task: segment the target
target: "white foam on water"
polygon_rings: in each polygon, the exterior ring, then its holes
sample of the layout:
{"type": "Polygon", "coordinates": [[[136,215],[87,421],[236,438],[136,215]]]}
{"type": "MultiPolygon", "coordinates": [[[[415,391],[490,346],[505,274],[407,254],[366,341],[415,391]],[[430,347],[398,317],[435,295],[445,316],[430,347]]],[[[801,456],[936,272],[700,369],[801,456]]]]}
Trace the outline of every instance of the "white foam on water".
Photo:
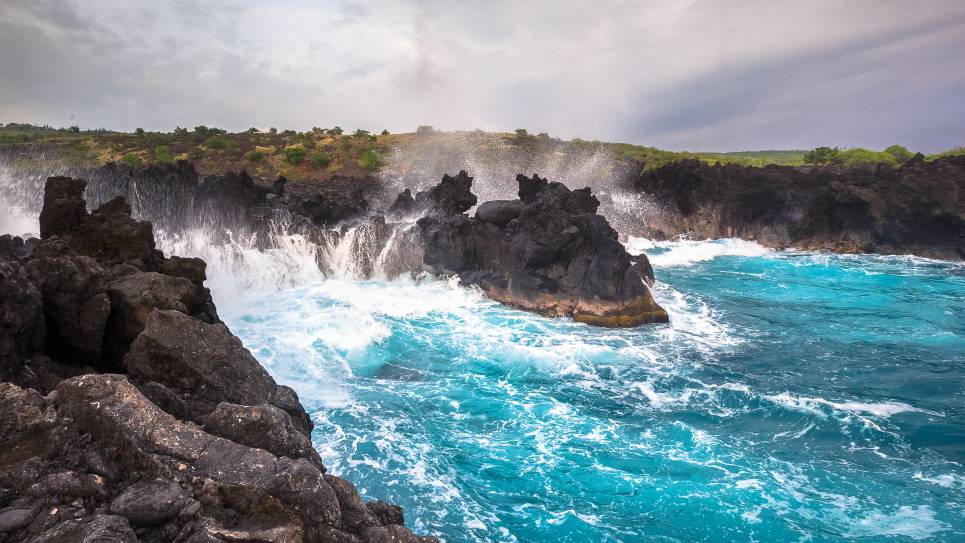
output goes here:
{"type": "Polygon", "coordinates": [[[935,518],[935,512],[927,505],[920,506],[901,506],[894,512],[889,514],[876,510],[867,513],[850,522],[843,536],[850,538],[885,537],[906,537],[916,540],[928,540],[940,533],[949,529],[948,525],[935,518]]]}
{"type": "Polygon", "coordinates": [[[657,242],[645,238],[629,237],[625,244],[628,253],[635,255],[646,252],[650,262],[655,268],[678,266],[687,266],[725,256],[754,257],[763,256],[773,253],[774,251],[754,242],[735,238],[727,238],[712,240],[685,240],[657,242]]]}
{"type": "Polygon", "coordinates": [[[926,413],[936,415],[937,413],[925,410],[900,402],[890,402],[868,403],[852,401],[845,401],[837,402],[818,397],[811,397],[795,396],[788,393],[762,396],[767,400],[792,409],[817,415],[822,417],[827,415],[827,408],[836,411],[845,411],[853,413],[863,413],[882,418],[887,418],[899,413],[910,412],[926,413]]]}

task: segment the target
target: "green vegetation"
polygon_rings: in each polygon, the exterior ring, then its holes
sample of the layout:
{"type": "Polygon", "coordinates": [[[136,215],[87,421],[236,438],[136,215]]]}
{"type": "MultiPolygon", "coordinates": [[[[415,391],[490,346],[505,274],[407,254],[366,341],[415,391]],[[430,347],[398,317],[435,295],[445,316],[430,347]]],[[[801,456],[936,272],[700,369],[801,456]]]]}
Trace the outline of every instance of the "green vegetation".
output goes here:
{"type": "MultiPolygon", "coordinates": [[[[671,151],[645,146],[575,139],[567,141],[523,129],[506,134],[480,131],[441,132],[428,125],[420,126],[415,133],[391,134],[384,129],[378,137],[363,129],[344,130],[337,126],[330,129],[315,127],[306,132],[247,129],[234,134],[220,128],[200,125],[190,129],[176,127],[170,132],[147,131],[124,133],[100,129],[82,129],[76,126],[61,128],[11,123],[0,126],[0,150],[8,160],[30,165],[36,149],[44,150],[42,155],[64,167],[95,167],[108,162],[119,162],[131,165],[171,163],[180,159],[190,160],[202,175],[245,169],[260,179],[271,179],[281,174],[294,181],[309,178],[326,179],[336,175],[365,175],[380,169],[393,148],[411,146],[417,149],[424,147],[428,153],[450,148],[456,152],[464,148],[492,149],[492,161],[504,156],[502,150],[513,153],[526,152],[555,155],[566,161],[583,161],[599,153],[611,160],[601,161],[609,168],[621,162],[633,168],[647,170],[685,159],[753,166],[779,165],[794,166],[828,165],[839,168],[871,168],[882,162],[896,168],[914,156],[914,151],[896,144],[879,151],[860,148],[819,147],[811,150],[773,150],[723,153],[671,151]]],[[[927,156],[925,160],[965,154],[965,147],[957,147],[927,156]]]]}
{"type": "Polygon", "coordinates": [[[312,156],[311,161],[312,167],[318,169],[325,168],[331,163],[331,159],[327,154],[319,153],[312,156]]]}
{"type": "Polygon", "coordinates": [[[375,149],[369,148],[362,152],[362,154],[358,162],[366,171],[374,171],[378,169],[382,166],[383,162],[382,158],[375,149]]]}
{"type": "Polygon", "coordinates": [[[260,162],[264,160],[266,156],[264,152],[257,149],[252,149],[254,150],[248,151],[245,155],[246,159],[251,162],[260,162]]]}
{"type": "Polygon", "coordinates": [[[300,145],[293,145],[285,148],[284,153],[284,161],[292,165],[299,165],[303,163],[306,156],[306,149],[300,145]]]}
{"type": "Polygon", "coordinates": [[[142,163],[141,159],[135,154],[131,153],[126,153],[121,159],[121,161],[129,166],[134,167],[140,166],[142,163]]]}
{"type": "Polygon", "coordinates": [[[173,162],[173,156],[167,146],[157,146],[154,151],[155,161],[160,164],[168,164],[173,162]]]}

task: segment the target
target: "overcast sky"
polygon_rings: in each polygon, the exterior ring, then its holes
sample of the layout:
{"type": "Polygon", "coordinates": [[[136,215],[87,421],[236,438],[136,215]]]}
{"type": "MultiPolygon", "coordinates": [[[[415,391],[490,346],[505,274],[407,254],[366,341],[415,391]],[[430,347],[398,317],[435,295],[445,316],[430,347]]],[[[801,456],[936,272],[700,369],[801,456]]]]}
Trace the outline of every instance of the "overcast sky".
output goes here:
{"type": "Polygon", "coordinates": [[[0,121],[133,130],[136,126],[159,131],[205,123],[238,131],[250,126],[307,129],[313,126],[413,131],[421,123],[444,129],[510,130],[519,127],[562,137],[624,141],[679,150],[728,150],[814,147],[820,145],[883,147],[895,142],[928,152],[965,144],[965,1],[654,1],[319,1],[220,2],[107,0],[0,0],[0,121]]]}

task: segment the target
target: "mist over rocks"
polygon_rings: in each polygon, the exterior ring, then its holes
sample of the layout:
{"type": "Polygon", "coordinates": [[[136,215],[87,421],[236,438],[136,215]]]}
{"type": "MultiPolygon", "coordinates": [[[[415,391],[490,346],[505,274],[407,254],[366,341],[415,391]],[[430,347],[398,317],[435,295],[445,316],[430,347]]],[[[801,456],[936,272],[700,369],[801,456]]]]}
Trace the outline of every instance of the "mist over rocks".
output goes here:
{"type": "MultiPolygon", "coordinates": [[[[124,198],[112,198],[92,212],[86,210],[84,181],[55,177],[48,183],[42,219],[43,239],[29,244],[6,235],[0,238],[0,416],[0,541],[192,541],[249,541],[428,542],[402,526],[401,510],[381,502],[363,502],[352,484],[327,473],[309,439],[312,423],[293,390],[277,384],[218,318],[208,290],[204,287],[205,265],[200,259],[168,258],[155,248],[151,223],[133,220],[124,198]]],[[[238,175],[239,189],[248,183],[238,175]]]]}
{"type": "Polygon", "coordinates": [[[856,168],[844,171],[833,167],[798,168],[786,166],[751,167],[735,165],[712,165],[696,160],[684,160],[645,172],[633,184],[634,189],[649,196],[658,206],[640,226],[640,234],[653,239],[689,235],[704,238],[739,237],[780,249],[791,247],[849,253],[909,254],[952,260],[965,260],[965,157],[953,156],[927,161],[919,154],[897,169],[881,164],[873,169],[856,168]]]}

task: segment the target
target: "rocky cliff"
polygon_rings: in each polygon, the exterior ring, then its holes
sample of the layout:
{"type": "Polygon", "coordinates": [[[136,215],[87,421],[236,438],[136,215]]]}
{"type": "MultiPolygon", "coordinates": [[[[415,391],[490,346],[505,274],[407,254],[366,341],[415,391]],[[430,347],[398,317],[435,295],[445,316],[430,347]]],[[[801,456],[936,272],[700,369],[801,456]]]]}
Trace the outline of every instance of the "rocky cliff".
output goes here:
{"type": "Polygon", "coordinates": [[[465,214],[478,200],[470,191],[472,180],[464,171],[453,177],[446,175],[440,184],[414,198],[412,204],[399,205],[407,200],[407,193],[402,193],[393,208],[422,205],[425,215],[417,222],[423,254],[423,265],[431,272],[458,275],[465,284],[477,285],[490,297],[508,305],[550,316],[572,316],[575,320],[601,326],[620,327],[667,321],[668,315],[654,300],[640,273],[618,240],[617,234],[597,211],[599,202],[588,189],[570,190],[565,185],[538,177],[518,176],[519,200],[491,200],[480,205],[472,218],[465,214]]]}
{"type": "MultiPolygon", "coordinates": [[[[85,181],[61,177],[48,179],[40,222],[42,241],[0,238],[0,541],[195,542],[252,541],[419,542],[433,539],[415,536],[404,527],[401,508],[378,501],[364,502],[350,482],[328,474],[310,442],[312,422],[292,389],[276,383],[221,321],[205,285],[205,263],[199,259],[166,257],[156,249],[150,223],[133,220],[124,198],[111,199],[89,214],[83,197],[85,181]]],[[[237,198],[244,198],[245,180],[221,189],[240,188],[237,198]]]]}
{"type": "Polygon", "coordinates": [[[703,238],[736,237],[753,240],[774,248],[793,247],[843,252],[909,253],[923,256],[955,260],[965,259],[965,156],[949,157],[927,162],[919,154],[897,170],[882,164],[874,169],[799,168],[776,166],[759,168],[734,165],[711,165],[697,160],[684,160],[643,173],[634,183],[635,190],[649,195],[658,206],[656,212],[648,212],[638,233],[656,239],[680,235],[690,235],[703,238]]]}

